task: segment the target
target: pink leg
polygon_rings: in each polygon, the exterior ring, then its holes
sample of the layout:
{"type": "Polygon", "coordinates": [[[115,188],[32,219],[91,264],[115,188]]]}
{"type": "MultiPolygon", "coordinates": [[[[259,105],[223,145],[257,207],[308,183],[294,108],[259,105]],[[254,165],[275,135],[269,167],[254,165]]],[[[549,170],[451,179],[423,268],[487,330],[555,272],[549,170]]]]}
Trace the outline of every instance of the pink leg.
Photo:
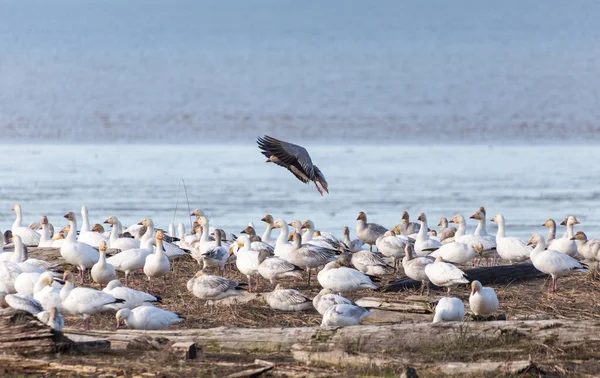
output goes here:
{"type": "Polygon", "coordinates": [[[449,286],[447,289],[447,295],[450,296],[450,293],[451,289],[449,286]]]}
{"type": "Polygon", "coordinates": [[[248,280],[248,292],[252,292],[251,277],[249,276],[247,276],[248,280]]]}

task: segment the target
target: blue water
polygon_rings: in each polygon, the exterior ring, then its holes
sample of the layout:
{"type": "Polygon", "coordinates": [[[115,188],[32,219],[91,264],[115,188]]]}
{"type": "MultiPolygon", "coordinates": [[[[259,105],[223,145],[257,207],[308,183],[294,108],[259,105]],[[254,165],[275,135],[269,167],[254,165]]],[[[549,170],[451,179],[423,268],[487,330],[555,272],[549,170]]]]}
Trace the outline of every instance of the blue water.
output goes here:
{"type": "Polygon", "coordinates": [[[208,1],[186,0],[171,2],[154,0],[102,1],[56,0],[5,0],[0,2],[0,141],[67,143],[157,142],[182,143],[245,141],[265,133],[291,139],[327,143],[343,141],[401,143],[416,141],[441,143],[517,141],[531,143],[571,141],[597,141],[600,135],[600,106],[598,86],[600,74],[600,1],[577,1],[432,1],[208,1]]]}

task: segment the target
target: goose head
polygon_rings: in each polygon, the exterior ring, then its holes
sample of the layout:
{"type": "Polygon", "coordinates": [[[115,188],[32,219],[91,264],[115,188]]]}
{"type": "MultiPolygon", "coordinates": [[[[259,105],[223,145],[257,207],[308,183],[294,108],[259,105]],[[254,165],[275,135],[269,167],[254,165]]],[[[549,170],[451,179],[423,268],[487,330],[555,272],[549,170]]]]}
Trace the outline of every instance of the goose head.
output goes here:
{"type": "Polygon", "coordinates": [[[297,232],[295,231],[290,234],[290,235],[292,238],[293,243],[296,245],[301,245],[302,243],[302,236],[297,232]]]}
{"type": "Polygon", "coordinates": [[[271,214],[266,214],[261,220],[261,221],[271,225],[273,224],[273,218],[271,214]]]}
{"type": "Polygon", "coordinates": [[[496,214],[491,220],[491,222],[495,222],[498,223],[503,221],[504,219],[502,215],[500,214],[496,214]]]}
{"type": "Polygon", "coordinates": [[[456,224],[464,223],[464,219],[462,215],[458,214],[456,214],[453,218],[449,220],[449,223],[458,223],[456,224]]]}
{"type": "Polygon", "coordinates": [[[115,328],[119,328],[123,322],[126,326],[129,317],[132,311],[128,308],[124,308],[117,311],[117,312],[115,316],[117,323],[115,328]]]}
{"type": "Polygon", "coordinates": [[[477,280],[476,280],[471,283],[471,295],[474,295],[475,293],[480,291],[483,287],[481,283],[477,280]]]}
{"type": "Polygon", "coordinates": [[[198,217],[200,217],[205,216],[204,212],[201,210],[197,208],[198,209],[195,209],[192,213],[191,211],[190,216],[194,216],[194,215],[198,217]]]}
{"type": "Polygon", "coordinates": [[[422,212],[420,212],[418,216],[417,220],[424,223],[428,221],[427,220],[426,215],[422,212]]]}
{"type": "Polygon", "coordinates": [[[484,216],[488,214],[487,213],[484,207],[482,205],[480,208],[479,206],[478,212],[481,212],[484,216]]]}
{"type": "Polygon", "coordinates": [[[401,235],[405,229],[401,224],[398,224],[394,225],[391,231],[393,231],[395,235],[401,235]]]}
{"type": "Polygon", "coordinates": [[[65,235],[63,231],[61,229],[61,231],[55,234],[52,238],[53,240],[57,240],[64,239],[65,237],[65,235]]]}
{"type": "Polygon", "coordinates": [[[472,248],[475,250],[476,254],[477,254],[481,256],[484,250],[484,247],[482,243],[476,242],[472,242],[472,248]]]}
{"type": "Polygon", "coordinates": [[[70,212],[66,214],[65,213],[64,218],[65,218],[69,220],[70,221],[75,221],[76,219],[75,214],[72,212],[70,212]]]}
{"type": "Polygon", "coordinates": [[[115,225],[117,222],[117,218],[114,216],[110,216],[102,223],[106,224],[115,225]]]}
{"type": "Polygon", "coordinates": [[[249,245],[250,243],[248,236],[244,235],[239,235],[236,240],[235,242],[240,248],[247,244],[249,245]]]}
{"type": "Polygon", "coordinates": [[[153,221],[149,218],[147,217],[142,220],[142,221],[137,224],[140,225],[147,227],[153,227],[153,221]]]}
{"type": "Polygon", "coordinates": [[[63,282],[64,280],[66,284],[68,282],[73,283],[74,281],[74,277],[73,273],[67,270],[67,271],[64,272],[63,277],[63,282]]]}
{"type": "Polygon", "coordinates": [[[438,225],[438,226],[443,227],[447,227],[448,225],[448,221],[445,217],[441,217],[439,222],[438,225]]]}
{"type": "Polygon", "coordinates": [[[47,215],[46,217],[45,215],[41,217],[41,223],[42,225],[46,225],[48,224],[48,220],[47,215]]]}
{"type": "Polygon", "coordinates": [[[274,291],[282,290],[285,288],[279,283],[278,283],[275,288],[274,291]]]}
{"type": "Polygon", "coordinates": [[[163,230],[158,230],[156,234],[156,237],[157,245],[160,241],[161,243],[164,239],[165,238],[163,230]]]}
{"type": "Polygon", "coordinates": [[[101,241],[99,244],[99,253],[101,254],[105,254],[107,249],[107,243],[105,241],[101,241]]]}
{"type": "Polygon", "coordinates": [[[249,226],[248,226],[243,230],[241,232],[252,236],[256,235],[255,229],[253,227],[249,226]]]}
{"type": "Polygon", "coordinates": [[[477,211],[468,218],[472,219],[479,220],[484,220],[485,214],[481,211],[479,210],[477,211]]]}
{"type": "Polygon", "coordinates": [[[322,236],[322,234],[320,230],[315,230],[313,234],[313,237],[318,237],[322,236]]]}
{"type": "Polygon", "coordinates": [[[359,221],[367,222],[367,216],[365,212],[360,211],[357,216],[356,220],[361,220],[359,221]]]}
{"type": "Polygon", "coordinates": [[[583,231],[579,231],[575,233],[575,235],[569,240],[576,240],[580,241],[587,242],[587,236],[583,231]]]}
{"type": "Polygon", "coordinates": [[[409,215],[407,211],[405,210],[403,211],[402,211],[401,215],[401,219],[409,221],[409,215]]]}
{"type": "Polygon", "coordinates": [[[343,231],[343,235],[349,237],[350,235],[349,227],[345,226],[344,225],[343,231]]]}
{"type": "Polygon", "coordinates": [[[550,228],[555,228],[556,226],[556,225],[555,221],[551,218],[548,219],[541,225],[550,228]]]}
{"type": "Polygon", "coordinates": [[[15,204],[11,209],[13,211],[17,212],[17,213],[21,212],[21,206],[19,204],[15,204]]]}
{"type": "Polygon", "coordinates": [[[322,289],[319,293],[319,295],[327,295],[332,293],[332,290],[328,288],[326,288],[322,289]]]}
{"type": "Polygon", "coordinates": [[[53,283],[53,278],[50,273],[46,272],[44,272],[40,277],[42,281],[43,284],[47,286],[51,286],[53,283]]]}
{"type": "Polygon", "coordinates": [[[569,226],[571,225],[580,224],[580,223],[575,216],[569,216],[569,217],[564,219],[561,223],[561,225],[565,225],[569,226]]]}
{"type": "Polygon", "coordinates": [[[412,244],[411,243],[407,243],[404,250],[406,255],[408,258],[410,260],[414,258],[414,248],[412,244]]]}
{"type": "Polygon", "coordinates": [[[397,234],[393,231],[395,230],[389,230],[385,232],[383,236],[385,237],[394,236],[397,234]]]}
{"type": "Polygon", "coordinates": [[[314,229],[314,224],[311,220],[307,219],[301,225],[301,229],[314,229]]]}
{"type": "Polygon", "coordinates": [[[277,219],[273,224],[273,228],[283,228],[285,224],[286,228],[287,226],[286,222],[282,219],[277,219]]]}
{"type": "Polygon", "coordinates": [[[100,233],[104,233],[105,231],[104,227],[100,224],[96,223],[97,224],[94,224],[91,230],[91,231],[100,233]]]}
{"type": "Polygon", "coordinates": [[[539,234],[536,233],[535,235],[534,233],[528,242],[527,245],[536,245],[542,242],[543,241],[545,241],[543,237],[539,234]]]}

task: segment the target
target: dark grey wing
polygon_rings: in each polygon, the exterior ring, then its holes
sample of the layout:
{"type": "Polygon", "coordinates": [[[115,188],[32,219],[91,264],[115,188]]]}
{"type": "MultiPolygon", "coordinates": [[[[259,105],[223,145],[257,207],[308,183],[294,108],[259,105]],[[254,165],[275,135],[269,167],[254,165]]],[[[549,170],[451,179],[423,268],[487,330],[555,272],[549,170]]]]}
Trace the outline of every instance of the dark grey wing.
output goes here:
{"type": "Polygon", "coordinates": [[[289,169],[294,175],[302,181],[305,181],[300,177],[305,176],[309,180],[313,180],[315,176],[315,173],[311,158],[306,149],[301,146],[279,140],[268,136],[259,137],[257,141],[259,147],[267,158],[276,157],[277,161],[274,162],[289,169]]]}

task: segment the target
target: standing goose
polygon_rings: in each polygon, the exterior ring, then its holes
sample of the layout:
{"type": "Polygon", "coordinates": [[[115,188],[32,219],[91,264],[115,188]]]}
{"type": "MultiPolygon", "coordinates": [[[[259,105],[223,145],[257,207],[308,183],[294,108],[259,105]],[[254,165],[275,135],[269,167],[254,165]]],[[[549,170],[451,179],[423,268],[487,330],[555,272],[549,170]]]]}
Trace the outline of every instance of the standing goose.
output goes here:
{"type": "Polygon", "coordinates": [[[221,241],[222,235],[221,230],[215,230],[215,245],[205,250],[206,251],[202,254],[203,270],[209,267],[216,267],[220,272],[222,276],[224,273],[225,265],[228,259],[229,255],[227,249],[221,245],[222,239],[221,241]]]}
{"type": "Polygon", "coordinates": [[[207,301],[215,302],[232,296],[242,295],[241,288],[238,282],[219,276],[209,275],[202,271],[198,271],[194,277],[187,282],[187,288],[194,296],[207,301]]]}
{"type": "Polygon", "coordinates": [[[53,241],[49,224],[47,216],[43,215],[41,219],[40,241],[39,242],[38,247],[52,247],[53,241]]]}
{"type": "Polygon", "coordinates": [[[410,243],[405,246],[405,255],[402,262],[405,274],[412,279],[421,282],[420,294],[422,295],[425,288],[427,288],[427,295],[429,295],[429,278],[425,271],[426,266],[435,263],[435,258],[428,256],[415,256],[414,249],[410,243]]]}
{"type": "Polygon", "coordinates": [[[162,230],[158,230],[156,234],[156,245],[155,252],[146,257],[143,269],[145,275],[147,276],[150,287],[152,289],[152,283],[151,279],[163,277],[164,281],[163,291],[166,291],[166,277],[170,270],[170,263],[168,258],[164,251],[163,246],[164,234],[162,230]]]}
{"type": "Polygon", "coordinates": [[[386,231],[389,231],[385,227],[375,223],[367,223],[367,214],[362,211],[358,213],[357,222],[357,234],[358,238],[370,246],[370,251],[372,251],[372,248],[375,244],[378,238],[384,235],[386,231]]]}
{"type": "MultiPolygon", "coordinates": [[[[350,232],[349,227],[345,226],[344,225],[343,231],[344,239],[344,243],[347,248],[352,252],[357,252],[363,249],[364,244],[365,244],[362,240],[358,239],[350,239],[350,232]]],[[[377,246],[377,247],[379,251],[379,246],[377,246]]]]}
{"type": "Polygon", "coordinates": [[[428,264],[425,268],[425,272],[430,281],[435,285],[441,287],[447,287],[447,294],[450,295],[451,288],[469,282],[466,275],[463,271],[451,264],[444,262],[441,257],[437,257],[433,264],[428,264]]]}
{"type": "Polygon", "coordinates": [[[82,206],[81,210],[82,220],[82,224],[80,232],[77,240],[84,243],[88,244],[96,248],[98,248],[101,242],[108,242],[108,238],[107,238],[102,234],[91,230],[88,215],[88,211],[86,206],[82,206]]]}
{"type": "Polygon", "coordinates": [[[110,216],[103,222],[106,224],[110,224],[112,228],[108,242],[108,247],[114,249],[118,249],[122,251],[133,249],[140,248],[140,241],[136,239],[132,238],[121,237],[121,233],[123,232],[122,224],[121,223],[116,216],[110,216]]]}
{"type": "Polygon", "coordinates": [[[75,214],[72,211],[64,215],[64,217],[69,220],[70,226],[67,236],[60,250],[61,255],[67,263],[78,267],[80,274],[80,283],[83,283],[85,278],[85,270],[93,267],[99,260],[99,253],[91,246],[85,243],[79,242],[76,239],[76,233],[77,227],[75,214]]]}
{"type": "Polygon", "coordinates": [[[378,253],[369,252],[365,250],[353,253],[345,252],[339,257],[345,262],[351,265],[361,272],[369,276],[380,276],[392,273],[393,271],[393,267],[387,264],[378,253]]]}
{"type": "Polygon", "coordinates": [[[314,182],[317,189],[322,196],[324,190],[328,193],[328,184],[324,176],[318,167],[312,163],[311,158],[306,149],[298,145],[276,139],[266,135],[263,137],[259,137],[257,142],[262,154],[267,158],[267,163],[271,162],[288,169],[298,179],[304,183],[314,182]],[[319,183],[322,187],[322,190],[319,186],[319,183]]]}
{"type": "Polygon", "coordinates": [[[479,281],[475,280],[471,285],[472,290],[470,295],[469,302],[470,307],[473,313],[478,316],[489,316],[498,310],[499,302],[496,294],[493,288],[487,287],[483,287],[479,281]]]}
{"type": "Polygon", "coordinates": [[[430,252],[435,250],[441,247],[442,243],[437,240],[430,238],[427,233],[427,218],[425,214],[421,212],[417,218],[421,223],[421,225],[417,235],[414,247],[417,255],[426,255],[430,252]]]}
{"type": "Polygon", "coordinates": [[[28,227],[22,226],[22,210],[20,205],[16,204],[12,209],[16,214],[16,219],[11,228],[12,234],[20,236],[25,246],[38,246],[40,239],[40,234],[36,231],[28,227]]]}
{"type": "Polygon", "coordinates": [[[367,289],[378,290],[369,277],[363,273],[349,267],[341,266],[339,262],[334,261],[326,264],[324,268],[318,273],[318,280],[321,286],[337,293],[347,293],[367,289]]]}
{"type": "Polygon", "coordinates": [[[281,230],[276,242],[274,251],[274,255],[283,259],[291,262],[290,252],[295,248],[291,243],[288,243],[288,239],[289,233],[288,224],[282,219],[278,219],[273,223],[273,228],[280,228],[281,230]]]}
{"type": "Polygon", "coordinates": [[[306,296],[297,290],[293,289],[285,289],[278,283],[274,291],[265,295],[265,299],[266,301],[272,309],[283,311],[305,311],[313,308],[312,299],[306,296]]]}
{"type": "Polygon", "coordinates": [[[457,228],[455,227],[449,227],[447,218],[443,217],[442,217],[437,225],[441,228],[437,231],[437,234],[441,242],[442,242],[447,239],[454,237],[457,230],[457,228]]]}
{"type": "Polygon", "coordinates": [[[550,292],[555,292],[558,290],[558,286],[557,282],[559,277],[566,276],[575,272],[586,272],[588,271],[586,267],[573,258],[566,254],[552,249],[546,249],[546,244],[544,238],[539,234],[534,234],[529,241],[528,245],[537,244],[530,254],[530,258],[535,268],[544,273],[551,275],[552,279],[552,283],[549,289],[550,292]]]}
{"type": "Polygon", "coordinates": [[[332,249],[322,247],[310,244],[302,244],[302,239],[300,234],[294,231],[293,236],[293,248],[290,253],[290,262],[296,266],[306,270],[308,273],[308,284],[310,287],[311,271],[313,268],[317,268],[326,264],[331,261],[335,261],[337,251],[332,249]]]}
{"type": "MultiPolygon", "coordinates": [[[[468,244],[469,243],[474,241],[482,244],[484,248],[483,252],[481,257],[489,258],[489,256],[495,254],[496,244],[495,237],[491,236],[479,236],[470,234],[466,234],[466,222],[463,216],[459,214],[457,214],[448,222],[452,223],[456,223],[459,225],[456,233],[454,239],[445,239],[448,241],[456,241],[468,244]]],[[[472,215],[471,218],[476,219],[481,223],[484,216],[483,213],[478,211],[478,212],[472,215]]]]}
{"type": "Polygon", "coordinates": [[[334,294],[331,289],[322,289],[313,299],[313,306],[322,316],[329,308],[338,304],[354,304],[352,301],[340,295],[334,294]]]}
{"type": "Polygon", "coordinates": [[[595,261],[600,247],[600,239],[588,239],[586,234],[582,231],[579,231],[570,239],[575,241],[578,249],[578,253],[587,261],[595,261]]]}
{"type": "Polygon", "coordinates": [[[122,286],[122,284],[119,279],[114,279],[107,284],[103,291],[114,296],[116,298],[122,299],[126,302],[113,304],[112,306],[117,309],[128,308],[133,309],[140,306],[153,306],[153,304],[161,300],[157,297],[145,292],[122,286]]]}
{"type": "Polygon", "coordinates": [[[272,215],[270,214],[266,214],[261,220],[261,221],[266,223],[267,227],[264,232],[262,237],[262,241],[269,244],[274,245],[275,241],[276,240],[272,238],[271,234],[273,226],[274,221],[272,215]]]}
{"type": "Polygon", "coordinates": [[[577,253],[577,245],[575,241],[570,239],[574,238],[573,226],[580,223],[575,216],[570,216],[560,224],[566,224],[567,228],[567,232],[564,237],[554,239],[552,243],[547,244],[547,248],[555,250],[568,255],[571,257],[576,257],[577,253]]]}
{"type": "MultiPolygon", "coordinates": [[[[148,218],[145,218],[140,222],[138,224],[146,227],[146,231],[139,241],[140,244],[148,240],[154,239],[156,236],[156,231],[152,219],[148,218]]],[[[187,253],[174,244],[167,241],[163,239],[163,247],[168,258],[171,260],[186,254],[187,253]]]]}
{"type": "Polygon", "coordinates": [[[99,284],[101,288],[107,285],[111,281],[116,279],[116,273],[115,269],[111,264],[106,262],[106,254],[107,244],[104,240],[99,243],[99,261],[91,267],[91,276],[94,281],[99,284]]]}
{"type": "Polygon", "coordinates": [[[531,251],[531,248],[527,246],[526,242],[514,237],[505,237],[505,218],[500,214],[496,214],[490,221],[498,223],[498,229],[496,239],[496,248],[497,252],[502,259],[512,262],[519,262],[527,260],[531,251]]]}
{"type": "Polygon", "coordinates": [[[123,251],[112,256],[107,259],[107,263],[112,265],[117,270],[125,273],[125,285],[129,286],[129,275],[134,271],[143,269],[145,264],[146,259],[152,252],[152,247],[156,240],[147,240],[141,244],[140,248],[131,249],[123,251]]]}
{"type": "Polygon", "coordinates": [[[152,330],[156,330],[163,329],[171,325],[184,321],[184,318],[180,315],[176,313],[164,310],[157,307],[143,306],[132,309],[124,308],[119,310],[115,315],[117,322],[117,328],[121,327],[122,321],[129,329],[152,330]]]}
{"type": "Polygon", "coordinates": [[[483,251],[483,246],[480,242],[472,241],[470,243],[454,242],[442,245],[439,249],[428,255],[434,258],[441,257],[443,260],[453,264],[464,265],[473,260],[477,254],[481,255],[483,251]]]}
{"type": "Polygon", "coordinates": [[[556,235],[556,222],[551,218],[549,218],[541,225],[548,228],[549,230],[548,237],[547,235],[546,242],[548,245],[552,243],[555,239],[556,235]]]}
{"type": "Polygon", "coordinates": [[[475,219],[479,221],[475,231],[474,230],[474,235],[479,236],[491,236],[487,233],[486,224],[486,218],[487,213],[484,207],[482,206],[469,218],[474,219],[475,219]]]}
{"type": "Polygon", "coordinates": [[[464,305],[460,299],[455,297],[444,297],[439,300],[436,306],[435,311],[433,322],[434,323],[449,321],[462,321],[464,318],[464,305]]]}
{"type": "Polygon", "coordinates": [[[405,209],[403,212],[402,210],[401,218],[404,222],[402,223],[405,225],[404,232],[405,230],[405,235],[409,235],[416,234],[418,233],[421,227],[421,223],[410,222],[409,214],[405,209]]]}
{"type": "MultiPolygon", "coordinates": [[[[258,279],[260,275],[258,271],[259,261],[259,252],[251,248],[251,244],[248,237],[244,235],[240,235],[236,241],[236,245],[241,246],[237,253],[236,266],[240,272],[246,276],[248,280],[248,286],[249,292],[252,292],[252,286],[251,281],[252,277],[256,277],[255,281],[255,290],[258,290],[258,286],[259,284],[258,279]]],[[[230,247],[230,256],[233,252],[230,247]]]]}
{"type": "Polygon", "coordinates": [[[302,269],[287,261],[278,257],[272,256],[266,251],[264,251],[259,252],[258,260],[259,264],[258,269],[258,273],[264,278],[270,281],[272,285],[276,284],[277,280],[287,277],[292,277],[296,279],[302,279],[302,269]]]}

